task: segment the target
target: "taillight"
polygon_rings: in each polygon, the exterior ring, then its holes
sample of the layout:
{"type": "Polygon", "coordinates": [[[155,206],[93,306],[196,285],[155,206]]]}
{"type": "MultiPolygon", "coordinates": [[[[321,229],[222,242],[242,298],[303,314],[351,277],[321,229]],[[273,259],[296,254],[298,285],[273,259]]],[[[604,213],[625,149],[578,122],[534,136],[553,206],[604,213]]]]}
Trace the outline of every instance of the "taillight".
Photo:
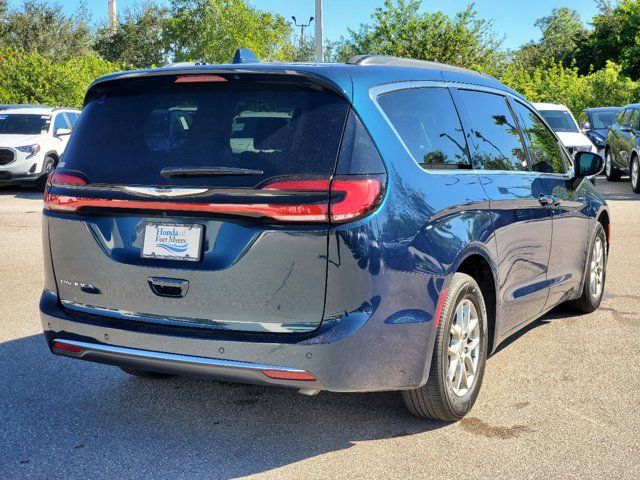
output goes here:
{"type": "Polygon", "coordinates": [[[330,219],[332,223],[341,223],[354,220],[363,217],[372,211],[378,206],[382,199],[384,187],[384,183],[383,176],[355,178],[341,177],[339,176],[334,178],[331,184],[331,188],[332,198],[330,202],[330,219]],[[340,199],[337,198],[339,194],[343,194],[340,199]]]}
{"type": "Polygon", "coordinates": [[[174,83],[206,83],[227,82],[226,78],[216,75],[182,75],[177,77],[174,83]]]}
{"type": "Polygon", "coordinates": [[[266,190],[293,191],[330,191],[330,200],[328,204],[313,204],[297,206],[297,211],[287,215],[279,216],[278,220],[303,221],[329,221],[333,223],[342,223],[360,218],[372,211],[381,202],[383,191],[383,176],[337,176],[332,179],[311,180],[307,179],[293,180],[280,180],[265,186],[266,190]]]}
{"type": "MultiPolygon", "coordinates": [[[[53,211],[68,212],[76,212],[83,208],[174,211],[237,215],[255,217],[261,217],[283,222],[342,223],[360,218],[374,210],[381,201],[384,189],[384,175],[366,176],[344,176],[331,178],[311,179],[280,179],[265,186],[263,190],[295,193],[290,203],[283,204],[269,203],[203,203],[154,200],[89,198],[65,194],[52,193],[49,187],[45,194],[45,208],[53,211]],[[305,201],[305,195],[314,192],[326,194],[326,199],[313,202],[305,201]]],[[[87,184],[81,177],[63,173],[51,178],[51,186],[77,186],[87,184]]]]}
{"type": "Polygon", "coordinates": [[[72,212],[78,209],[71,206],[65,206],[65,198],[76,198],[74,197],[66,197],[51,193],[51,187],[55,186],[59,186],[63,187],[68,186],[74,187],[87,185],[88,181],[82,173],[71,171],[60,171],[54,170],[49,176],[46,183],[46,187],[43,200],[45,209],[60,211],[70,211],[72,212]]]}
{"type": "Polygon", "coordinates": [[[78,186],[87,185],[88,181],[84,175],[78,172],[53,171],[49,176],[47,182],[48,185],[61,186],[69,185],[78,186]]]}

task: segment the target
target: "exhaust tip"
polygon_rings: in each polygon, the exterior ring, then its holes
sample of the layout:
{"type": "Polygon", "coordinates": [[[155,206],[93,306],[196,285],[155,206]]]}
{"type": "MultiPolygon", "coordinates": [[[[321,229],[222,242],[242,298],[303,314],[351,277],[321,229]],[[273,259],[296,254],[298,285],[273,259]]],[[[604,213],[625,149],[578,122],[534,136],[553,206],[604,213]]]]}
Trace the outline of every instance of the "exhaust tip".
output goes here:
{"type": "Polygon", "coordinates": [[[317,389],[306,388],[302,388],[298,390],[298,392],[299,394],[309,396],[314,396],[320,393],[321,390],[317,389]]]}

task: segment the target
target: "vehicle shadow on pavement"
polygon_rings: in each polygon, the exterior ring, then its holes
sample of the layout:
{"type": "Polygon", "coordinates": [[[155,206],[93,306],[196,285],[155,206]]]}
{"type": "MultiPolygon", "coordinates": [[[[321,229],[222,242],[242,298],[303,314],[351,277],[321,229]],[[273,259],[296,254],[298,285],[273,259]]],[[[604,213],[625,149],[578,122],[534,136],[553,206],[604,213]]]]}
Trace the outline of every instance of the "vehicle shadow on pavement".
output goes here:
{"type": "Polygon", "coordinates": [[[41,334],[0,344],[0,454],[0,478],[51,478],[80,476],[87,478],[230,478],[264,472],[325,453],[347,449],[359,441],[391,438],[427,432],[447,425],[417,420],[407,413],[398,393],[352,394],[322,393],[314,397],[306,397],[291,389],[245,385],[181,378],[146,380],[134,378],[114,367],[51,356],[41,334]]]}
{"type": "Polygon", "coordinates": [[[574,319],[580,314],[569,306],[561,304],[550,311],[540,318],[534,321],[511,335],[500,343],[492,356],[497,354],[519,340],[522,337],[527,335],[527,333],[537,328],[542,327],[554,321],[558,321],[566,319],[574,319]]]}
{"type": "Polygon", "coordinates": [[[43,191],[35,188],[12,188],[0,188],[0,198],[7,196],[23,199],[33,199],[37,200],[43,198],[43,191]]]}

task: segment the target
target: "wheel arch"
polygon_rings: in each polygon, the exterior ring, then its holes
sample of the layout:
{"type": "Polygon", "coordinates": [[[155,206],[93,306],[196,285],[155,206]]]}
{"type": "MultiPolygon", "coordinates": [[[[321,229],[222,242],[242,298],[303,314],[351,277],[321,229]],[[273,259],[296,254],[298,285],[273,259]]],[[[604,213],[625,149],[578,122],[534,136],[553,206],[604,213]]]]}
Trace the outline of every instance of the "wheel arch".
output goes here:
{"type": "Polygon", "coordinates": [[[57,152],[53,150],[46,152],[44,156],[45,158],[49,156],[55,159],[56,163],[59,162],[59,156],[57,152]]]}
{"type": "Polygon", "coordinates": [[[607,209],[603,208],[599,213],[596,218],[597,218],[597,222],[601,224],[604,229],[607,242],[607,251],[610,247],[611,227],[611,222],[609,213],[607,209]]]}
{"type": "Polygon", "coordinates": [[[471,276],[479,285],[484,298],[487,311],[488,343],[488,354],[492,353],[497,346],[497,330],[498,304],[497,300],[498,296],[497,269],[489,254],[482,249],[477,248],[473,248],[461,255],[456,265],[454,272],[464,273],[471,276]]]}

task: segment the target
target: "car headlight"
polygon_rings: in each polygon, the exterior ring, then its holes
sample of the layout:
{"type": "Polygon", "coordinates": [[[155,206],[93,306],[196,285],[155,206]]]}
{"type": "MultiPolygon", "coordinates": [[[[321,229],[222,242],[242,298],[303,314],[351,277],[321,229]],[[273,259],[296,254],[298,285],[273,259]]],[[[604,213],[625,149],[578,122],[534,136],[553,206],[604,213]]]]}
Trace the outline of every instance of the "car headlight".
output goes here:
{"type": "Polygon", "coordinates": [[[597,136],[594,135],[592,138],[593,139],[593,143],[598,147],[604,147],[606,142],[604,138],[597,136]]]}
{"type": "Polygon", "coordinates": [[[31,145],[16,147],[17,150],[21,152],[26,153],[28,154],[26,158],[28,159],[33,157],[34,156],[39,152],[41,148],[39,144],[35,144],[31,145]]]}

